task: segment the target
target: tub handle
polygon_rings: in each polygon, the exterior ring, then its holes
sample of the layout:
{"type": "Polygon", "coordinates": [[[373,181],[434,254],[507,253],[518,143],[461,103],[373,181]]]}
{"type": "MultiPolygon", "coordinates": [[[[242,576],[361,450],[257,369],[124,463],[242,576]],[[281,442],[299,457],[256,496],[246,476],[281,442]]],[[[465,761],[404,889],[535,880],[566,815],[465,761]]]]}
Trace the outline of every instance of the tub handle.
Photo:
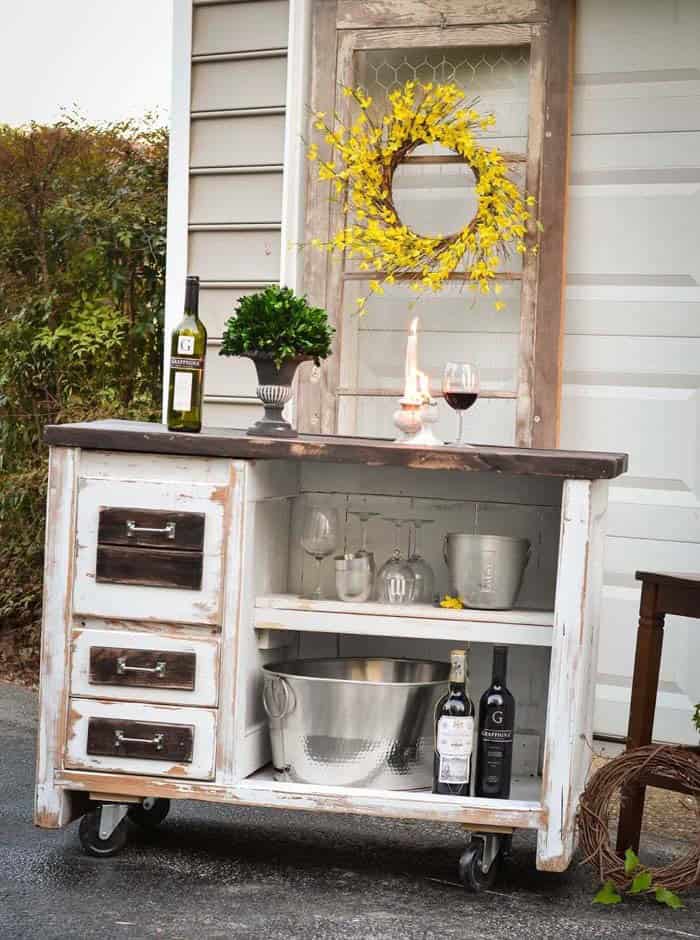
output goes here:
{"type": "Polygon", "coordinates": [[[275,676],[270,679],[269,685],[265,683],[263,689],[263,707],[268,717],[272,720],[280,720],[287,716],[291,711],[290,705],[291,703],[291,697],[289,687],[284,678],[280,676],[275,676]],[[275,713],[268,702],[267,693],[268,687],[279,682],[283,692],[283,707],[279,713],[275,713]]]}

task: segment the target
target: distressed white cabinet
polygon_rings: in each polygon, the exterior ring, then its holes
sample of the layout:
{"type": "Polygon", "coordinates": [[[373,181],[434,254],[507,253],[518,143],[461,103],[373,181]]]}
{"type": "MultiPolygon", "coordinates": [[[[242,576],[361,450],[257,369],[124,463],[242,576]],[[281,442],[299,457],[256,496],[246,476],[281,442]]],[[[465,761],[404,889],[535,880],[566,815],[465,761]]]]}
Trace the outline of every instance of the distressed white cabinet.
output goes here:
{"type": "MultiPolygon", "coordinates": [[[[411,448],[385,441],[332,437],[262,440],[234,430],[175,435],[159,425],[110,421],[47,428],[46,439],[51,445],[35,822],[42,827],[61,827],[84,810],[84,795],[107,804],[162,797],[457,822],[479,833],[527,828],[538,830],[537,866],[546,870],[565,870],[573,854],[575,809],[589,765],[608,480],[625,472],[626,455],[494,448],[411,448]],[[473,696],[488,684],[492,645],[510,646],[509,684],[517,701],[514,771],[511,800],[438,796],[428,792],[308,785],[275,780],[269,766],[269,737],[261,700],[261,665],[293,656],[378,655],[446,659],[453,644],[470,644],[473,696]],[[379,562],[391,551],[392,530],[380,517],[432,518],[420,550],[435,568],[438,591],[448,589],[440,542],[445,531],[478,531],[527,536],[533,548],[516,609],[508,611],[446,610],[426,605],[345,604],[334,599],[332,564],[326,565],[325,601],[313,602],[298,599],[310,563],[298,544],[304,509],[316,501],[351,513],[361,507],[376,512],[368,536],[379,562]]],[[[346,538],[358,538],[350,522],[346,538]]]]}

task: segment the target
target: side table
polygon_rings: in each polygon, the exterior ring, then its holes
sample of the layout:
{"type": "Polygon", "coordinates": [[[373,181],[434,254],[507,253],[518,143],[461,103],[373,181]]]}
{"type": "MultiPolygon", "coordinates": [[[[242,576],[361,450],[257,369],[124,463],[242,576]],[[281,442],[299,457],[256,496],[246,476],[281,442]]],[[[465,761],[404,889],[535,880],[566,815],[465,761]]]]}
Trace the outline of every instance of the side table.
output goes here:
{"type": "MultiPolygon", "coordinates": [[[[680,574],[637,571],[635,576],[642,584],[640,610],[627,739],[627,751],[651,743],[663,642],[665,615],[670,614],[700,619],[700,574],[680,574]]],[[[679,792],[687,792],[682,786],[664,778],[649,776],[643,785],[627,786],[622,793],[616,848],[619,855],[623,855],[629,846],[638,852],[645,795],[645,786],[651,785],[679,792]]]]}

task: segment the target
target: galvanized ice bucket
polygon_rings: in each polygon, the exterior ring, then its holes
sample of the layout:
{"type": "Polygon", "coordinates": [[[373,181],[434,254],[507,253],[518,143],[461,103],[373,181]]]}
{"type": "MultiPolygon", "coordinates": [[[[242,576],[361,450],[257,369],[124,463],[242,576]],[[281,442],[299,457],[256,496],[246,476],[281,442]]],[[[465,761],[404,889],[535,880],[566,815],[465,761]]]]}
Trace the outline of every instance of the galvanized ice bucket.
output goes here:
{"type": "Polygon", "coordinates": [[[302,783],[396,789],[430,788],[432,781],[433,739],[433,715],[436,703],[446,689],[449,672],[448,663],[400,659],[372,658],[339,658],[295,661],[264,665],[263,703],[269,719],[273,763],[279,778],[302,783]]]}
{"type": "Polygon", "coordinates": [[[513,607],[520,589],[526,566],[530,556],[530,541],[523,538],[482,534],[450,533],[445,536],[443,547],[444,558],[449,570],[451,591],[457,595],[466,607],[481,609],[509,609],[513,607]]]}

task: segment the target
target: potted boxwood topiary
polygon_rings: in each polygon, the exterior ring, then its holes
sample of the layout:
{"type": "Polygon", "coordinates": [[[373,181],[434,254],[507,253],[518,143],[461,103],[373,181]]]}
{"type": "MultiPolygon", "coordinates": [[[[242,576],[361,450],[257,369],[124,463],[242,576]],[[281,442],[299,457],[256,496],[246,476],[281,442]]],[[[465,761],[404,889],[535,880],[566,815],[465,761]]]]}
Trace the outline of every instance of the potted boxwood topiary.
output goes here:
{"type": "Polygon", "coordinates": [[[303,362],[313,360],[317,365],[331,354],[331,345],[334,329],[328,322],[327,314],[323,309],[310,306],[306,298],[297,296],[289,288],[272,285],[259,292],[242,297],[238,302],[235,314],[226,322],[220,355],[248,357],[254,362],[258,377],[257,395],[262,401],[265,411],[263,418],[250,428],[247,433],[253,435],[294,437],[297,433],[282,416],[282,407],[292,398],[291,384],[298,365],[303,362]]]}

